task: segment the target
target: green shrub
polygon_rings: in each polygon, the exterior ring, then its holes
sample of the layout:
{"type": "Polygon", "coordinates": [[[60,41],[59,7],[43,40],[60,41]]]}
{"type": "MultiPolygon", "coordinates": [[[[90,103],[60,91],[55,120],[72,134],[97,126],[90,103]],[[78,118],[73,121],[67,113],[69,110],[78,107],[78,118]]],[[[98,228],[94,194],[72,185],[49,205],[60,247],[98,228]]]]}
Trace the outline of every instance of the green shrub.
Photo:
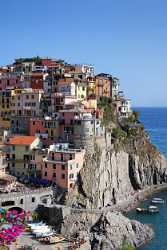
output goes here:
{"type": "Polygon", "coordinates": [[[123,139],[127,136],[126,132],[122,130],[122,129],[118,127],[119,128],[113,128],[112,132],[112,136],[116,139],[120,139],[119,140],[123,139]]]}
{"type": "Polygon", "coordinates": [[[104,110],[103,121],[104,126],[108,126],[111,122],[115,120],[114,111],[114,107],[112,105],[112,99],[109,97],[100,97],[100,99],[98,101],[98,107],[104,110]]]}
{"type": "Polygon", "coordinates": [[[131,242],[130,244],[127,240],[124,240],[122,244],[122,246],[120,250],[134,250],[136,249],[132,246],[131,242]]]}

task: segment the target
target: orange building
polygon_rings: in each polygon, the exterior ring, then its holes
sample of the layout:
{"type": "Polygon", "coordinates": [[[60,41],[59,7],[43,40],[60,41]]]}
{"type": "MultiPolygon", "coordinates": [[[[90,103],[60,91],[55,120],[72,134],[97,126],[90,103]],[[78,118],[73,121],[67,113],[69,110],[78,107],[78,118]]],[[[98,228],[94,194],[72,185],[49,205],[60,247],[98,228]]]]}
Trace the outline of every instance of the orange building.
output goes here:
{"type": "Polygon", "coordinates": [[[98,75],[96,75],[95,86],[96,84],[96,95],[97,97],[101,97],[105,96],[106,97],[110,97],[111,95],[111,88],[112,80],[111,76],[107,74],[102,73],[98,75]]]}

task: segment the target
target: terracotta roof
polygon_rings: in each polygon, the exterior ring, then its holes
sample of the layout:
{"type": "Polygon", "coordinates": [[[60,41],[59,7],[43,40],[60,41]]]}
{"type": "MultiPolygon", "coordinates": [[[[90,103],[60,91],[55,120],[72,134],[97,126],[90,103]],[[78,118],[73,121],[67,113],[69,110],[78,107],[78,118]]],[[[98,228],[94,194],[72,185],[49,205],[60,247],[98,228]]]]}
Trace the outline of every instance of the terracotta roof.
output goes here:
{"type": "Polygon", "coordinates": [[[14,145],[29,145],[33,143],[33,141],[37,138],[34,136],[15,136],[9,139],[9,144],[14,145]]]}

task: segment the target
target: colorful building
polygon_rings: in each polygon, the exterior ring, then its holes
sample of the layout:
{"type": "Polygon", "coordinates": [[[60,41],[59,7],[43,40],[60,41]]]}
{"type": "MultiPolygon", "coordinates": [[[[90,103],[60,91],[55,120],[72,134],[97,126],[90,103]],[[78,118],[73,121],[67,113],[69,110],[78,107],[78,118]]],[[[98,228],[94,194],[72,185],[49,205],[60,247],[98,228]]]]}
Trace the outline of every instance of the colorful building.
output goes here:
{"type": "Polygon", "coordinates": [[[79,80],[75,80],[75,89],[76,87],[75,91],[76,93],[75,95],[78,101],[79,100],[85,100],[87,97],[87,81],[79,80]]]}
{"type": "Polygon", "coordinates": [[[96,82],[94,77],[91,77],[87,78],[88,83],[87,84],[87,97],[89,98],[93,97],[96,98],[96,82]]]}
{"type": "Polygon", "coordinates": [[[32,136],[36,136],[40,138],[42,142],[45,147],[56,142],[58,142],[59,134],[59,122],[57,118],[51,117],[47,116],[49,117],[41,118],[31,118],[29,121],[29,135],[32,136]]]}
{"type": "Polygon", "coordinates": [[[118,96],[119,92],[119,87],[120,83],[119,85],[119,79],[115,77],[112,77],[111,88],[111,96],[114,101],[118,96]]]}
{"type": "Polygon", "coordinates": [[[57,92],[61,93],[66,96],[76,96],[75,83],[73,78],[63,78],[65,79],[61,79],[58,81],[57,92]]]}
{"type": "Polygon", "coordinates": [[[85,151],[86,150],[80,149],[70,149],[68,143],[60,143],[58,144],[50,145],[47,156],[44,160],[42,170],[42,178],[45,179],[50,180],[54,182],[60,187],[68,191],[70,191],[74,186],[78,178],[78,175],[80,171],[83,166],[85,151]]]}
{"type": "MultiPolygon", "coordinates": [[[[8,163],[9,172],[13,175],[18,177],[25,176],[36,176],[37,170],[38,172],[38,167],[42,168],[36,164],[36,157],[37,157],[39,153],[38,153],[42,146],[40,139],[34,136],[13,136],[7,141],[7,145],[6,149],[7,153],[6,155],[6,159],[8,163]]],[[[39,158],[38,161],[39,163],[39,158]]]]}
{"type": "Polygon", "coordinates": [[[1,91],[0,92],[0,128],[8,129],[10,128],[11,108],[11,89],[5,89],[1,91]]]}
{"type": "Polygon", "coordinates": [[[96,75],[96,97],[111,97],[111,88],[112,80],[111,76],[107,74],[102,73],[98,75],[96,75]]]}
{"type": "Polygon", "coordinates": [[[41,100],[44,92],[40,89],[41,90],[25,89],[14,89],[16,90],[12,90],[11,97],[11,116],[29,116],[27,117],[40,116],[41,114],[41,100]]]}
{"type": "Polygon", "coordinates": [[[7,73],[0,75],[0,90],[4,90],[9,87],[16,88],[20,87],[21,85],[21,79],[22,81],[21,75],[12,73],[7,73]]]}
{"type": "Polygon", "coordinates": [[[75,105],[77,102],[77,100],[75,96],[69,96],[65,95],[65,96],[61,93],[53,93],[51,96],[51,113],[53,114],[59,111],[60,110],[61,110],[70,105],[75,105]]]}
{"type": "Polygon", "coordinates": [[[84,65],[80,64],[76,64],[74,65],[75,67],[75,73],[81,73],[85,74],[86,78],[89,77],[94,76],[94,67],[91,65],[90,65],[82,64],[84,65]]]}

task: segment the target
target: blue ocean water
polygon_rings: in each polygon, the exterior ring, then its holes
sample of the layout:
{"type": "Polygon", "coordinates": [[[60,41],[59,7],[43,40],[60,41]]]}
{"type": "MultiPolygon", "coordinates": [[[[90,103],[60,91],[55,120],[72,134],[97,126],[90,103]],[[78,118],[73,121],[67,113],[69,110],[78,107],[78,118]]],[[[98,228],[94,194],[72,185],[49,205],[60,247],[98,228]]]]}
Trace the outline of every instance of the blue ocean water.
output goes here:
{"type": "MultiPolygon", "coordinates": [[[[136,219],[143,223],[152,224],[153,227],[155,232],[155,236],[154,239],[144,246],[141,247],[140,250],[167,250],[167,191],[164,191],[158,194],[154,194],[153,197],[160,197],[166,200],[166,203],[162,205],[159,205],[160,213],[158,214],[151,215],[137,214],[135,210],[131,211],[128,216],[129,217],[133,219],[136,219]]],[[[140,120],[143,122],[146,129],[149,132],[151,140],[157,147],[161,152],[165,154],[166,158],[167,156],[167,108],[134,108],[134,110],[136,110],[140,112],[140,120]]],[[[144,207],[150,204],[151,198],[151,197],[147,200],[139,205],[144,207]]]]}
{"type": "Polygon", "coordinates": [[[166,158],[167,156],[167,108],[134,108],[134,110],[138,111],[140,115],[140,121],[144,123],[145,129],[149,132],[151,140],[158,148],[161,152],[165,154],[166,158]]]}

